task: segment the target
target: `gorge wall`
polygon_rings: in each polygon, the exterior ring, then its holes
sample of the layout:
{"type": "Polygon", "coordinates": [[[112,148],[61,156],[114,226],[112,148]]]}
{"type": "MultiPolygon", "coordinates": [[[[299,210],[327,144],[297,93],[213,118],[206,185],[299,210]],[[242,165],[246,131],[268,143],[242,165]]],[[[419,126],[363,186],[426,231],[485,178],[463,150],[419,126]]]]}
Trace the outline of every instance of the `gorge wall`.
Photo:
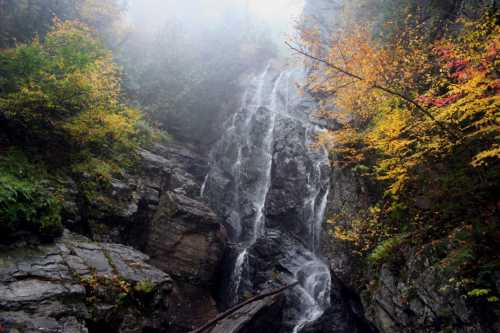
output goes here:
{"type": "Polygon", "coordinates": [[[137,172],[121,180],[113,180],[111,188],[93,203],[84,203],[75,182],[69,179],[64,199],[64,224],[68,230],[53,244],[40,243],[37,238],[28,236],[1,246],[0,261],[0,332],[62,332],[66,333],[119,332],[186,332],[200,326],[218,313],[215,285],[220,271],[226,240],[224,228],[217,222],[214,214],[198,197],[202,179],[206,171],[206,161],[189,146],[171,142],[167,145],[158,144],[150,149],[141,151],[142,162],[137,172]]]}

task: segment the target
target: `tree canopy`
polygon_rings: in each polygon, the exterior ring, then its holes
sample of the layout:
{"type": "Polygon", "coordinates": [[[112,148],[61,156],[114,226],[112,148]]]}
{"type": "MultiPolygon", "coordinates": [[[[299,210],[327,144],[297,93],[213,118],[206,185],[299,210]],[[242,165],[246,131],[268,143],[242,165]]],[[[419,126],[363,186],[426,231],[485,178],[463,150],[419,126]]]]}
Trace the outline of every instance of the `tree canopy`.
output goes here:
{"type": "Polygon", "coordinates": [[[428,2],[405,1],[406,6],[389,1],[365,0],[350,2],[345,24],[337,30],[331,43],[325,48],[313,26],[303,30],[301,47],[291,46],[318,64],[309,78],[308,87],[322,105],[318,114],[336,124],[335,128],[318,137],[319,143],[329,145],[335,167],[352,170],[381,190],[371,209],[349,228],[336,224],[336,216],[331,217],[335,237],[354,243],[357,251],[379,263],[409,245],[425,246],[432,242],[436,249],[452,242],[452,250],[443,252],[438,259],[455,279],[453,285],[471,297],[478,290],[487,290],[482,300],[494,302],[498,299],[494,293],[494,271],[500,267],[495,253],[500,243],[498,236],[498,178],[500,174],[500,90],[498,74],[499,18],[496,6],[465,1],[428,2]],[[366,8],[381,6],[380,16],[366,18],[366,8]]]}

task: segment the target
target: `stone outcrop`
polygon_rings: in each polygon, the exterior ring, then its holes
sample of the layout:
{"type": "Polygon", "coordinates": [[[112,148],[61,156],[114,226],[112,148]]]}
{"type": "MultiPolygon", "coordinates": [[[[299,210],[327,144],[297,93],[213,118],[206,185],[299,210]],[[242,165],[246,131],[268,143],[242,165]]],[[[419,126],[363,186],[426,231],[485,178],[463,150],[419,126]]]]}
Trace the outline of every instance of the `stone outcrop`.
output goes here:
{"type": "Polygon", "coordinates": [[[64,187],[64,203],[63,218],[65,226],[71,230],[91,236],[95,240],[106,242],[126,243],[140,249],[144,248],[149,224],[158,208],[162,194],[168,191],[172,191],[195,199],[199,197],[200,187],[207,168],[205,159],[188,146],[172,142],[167,144],[156,144],[148,150],[139,150],[140,161],[134,174],[125,175],[121,178],[112,180],[108,189],[104,189],[90,202],[85,202],[75,181],[68,179],[64,187]]]}
{"type": "Polygon", "coordinates": [[[172,290],[172,280],[168,275],[146,263],[149,257],[131,248],[117,244],[96,243],[66,231],[63,236],[50,245],[20,243],[0,250],[0,325],[5,331],[13,333],[33,333],[38,332],[59,333],[116,332],[125,333],[159,332],[168,325],[168,319],[165,314],[168,307],[168,296],[172,290]]]}
{"type": "MultiPolygon", "coordinates": [[[[464,332],[495,332],[499,330],[497,316],[489,309],[473,303],[449,286],[447,273],[437,264],[431,246],[418,250],[409,246],[392,258],[391,262],[376,270],[370,269],[358,257],[353,255],[350,243],[330,237],[324,239],[323,250],[328,256],[331,269],[341,282],[362,297],[366,317],[375,325],[380,332],[387,333],[409,332],[426,333],[443,331],[464,332]]],[[[334,217],[338,225],[349,228],[351,221],[361,218],[363,213],[370,208],[370,193],[374,192],[354,172],[334,170],[332,174],[332,185],[329,202],[329,216],[334,217]]],[[[450,243],[446,247],[450,252],[454,246],[450,243]]]]}
{"type": "Polygon", "coordinates": [[[173,192],[167,192],[161,198],[160,205],[153,218],[147,242],[146,251],[151,257],[153,264],[181,281],[194,285],[203,286],[210,286],[215,284],[214,280],[224,252],[225,239],[222,226],[217,222],[215,214],[203,203],[173,192]]]}
{"type": "Polygon", "coordinates": [[[167,192],[161,198],[160,205],[153,218],[145,252],[151,255],[151,263],[173,276],[175,280],[174,294],[175,306],[170,311],[170,315],[179,332],[184,332],[201,325],[217,315],[216,303],[212,294],[222,267],[222,262],[225,246],[225,234],[221,225],[217,222],[215,214],[203,203],[173,192],[167,192]]]}
{"type": "Polygon", "coordinates": [[[207,164],[204,158],[186,145],[172,142],[167,144],[157,144],[148,150],[139,150],[141,159],[135,173],[119,179],[113,179],[108,190],[102,192],[93,202],[84,202],[76,182],[68,180],[64,196],[64,225],[70,229],[103,243],[121,243],[129,245],[151,256],[150,263],[172,277],[169,299],[170,305],[163,313],[168,320],[168,332],[186,332],[217,315],[217,309],[214,297],[216,280],[222,269],[221,263],[225,246],[225,230],[218,222],[215,215],[199,198],[201,184],[206,173],[207,164]]]}

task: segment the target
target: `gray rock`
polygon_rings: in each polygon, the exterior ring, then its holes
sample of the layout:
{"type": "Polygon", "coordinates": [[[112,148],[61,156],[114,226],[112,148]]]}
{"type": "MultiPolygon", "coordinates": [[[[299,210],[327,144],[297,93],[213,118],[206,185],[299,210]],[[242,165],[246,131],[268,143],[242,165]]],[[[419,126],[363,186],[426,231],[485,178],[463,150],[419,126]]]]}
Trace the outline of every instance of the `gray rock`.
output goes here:
{"type": "Polygon", "coordinates": [[[168,275],[147,264],[148,256],[123,245],[94,243],[83,237],[67,232],[53,244],[24,247],[9,246],[0,251],[0,324],[9,330],[23,332],[88,333],[88,324],[100,326],[100,318],[110,318],[116,325],[114,332],[142,332],[142,328],[147,327],[152,320],[157,322],[157,330],[160,326],[167,327],[168,321],[165,314],[167,297],[172,288],[172,281],[168,275]],[[130,286],[129,293],[124,295],[124,302],[118,312],[118,297],[122,291],[119,283],[125,283],[130,286]],[[144,295],[133,287],[147,285],[149,289],[144,295]],[[132,331],[122,327],[135,327],[132,331]]]}
{"type": "Polygon", "coordinates": [[[454,332],[496,332],[495,320],[488,316],[488,311],[480,313],[468,303],[458,290],[442,287],[446,285],[449,277],[443,268],[427,259],[432,256],[432,246],[428,246],[417,255],[415,250],[411,249],[405,253],[403,260],[406,264],[396,270],[385,264],[380,270],[377,277],[378,284],[365,301],[367,305],[368,315],[375,322],[382,332],[395,333],[404,330],[415,332],[430,332],[450,330],[454,332]]]}
{"type": "Polygon", "coordinates": [[[168,316],[171,324],[169,332],[176,333],[183,333],[188,332],[196,328],[201,326],[218,315],[217,305],[209,289],[196,286],[181,282],[176,282],[169,298],[168,316]]]}
{"type": "Polygon", "coordinates": [[[331,305],[316,322],[309,324],[303,329],[302,333],[377,333],[378,331],[373,324],[368,321],[365,317],[364,310],[360,299],[356,292],[342,283],[334,274],[332,274],[331,305]]]}
{"type": "Polygon", "coordinates": [[[205,158],[182,145],[172,142],[165,145],[156,144],[148,150],[140,149],[138,152],[141,160],[135,173],[126,175],[119,179],[112,179],[108,190],[99,193],[98,199],[86,204],[76,186],[75,182],[69,179],[65,185],[63,219],[65,226],[76,232],[86,234],[95,240],[103,242],[126,243],[143,251],[150,224],[160,202],[160,197],[164,192],[171,191],[194,198],[198,198],[200,191],[201,184],[207,171],[207,164],[205,158]]]}

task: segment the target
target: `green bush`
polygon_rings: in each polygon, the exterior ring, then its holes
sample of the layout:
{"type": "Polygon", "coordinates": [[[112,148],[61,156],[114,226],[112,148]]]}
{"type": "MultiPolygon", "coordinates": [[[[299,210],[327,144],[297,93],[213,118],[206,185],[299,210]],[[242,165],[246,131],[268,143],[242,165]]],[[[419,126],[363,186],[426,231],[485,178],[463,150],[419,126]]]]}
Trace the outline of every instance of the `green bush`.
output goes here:
{"type": "Polygon", "coordinates": [[[63,228],[61,223],[60,208],[60,203],[53,195],[49,193],[41,178],[36,175],[35,168],[22,154],[14,152],[9,152],[6,157],[0,159],[0,238],[8,239],[15,233],[19,231],[28,231],[40,235],[42,239],[49,240],[61,234],[63,228]]]}

